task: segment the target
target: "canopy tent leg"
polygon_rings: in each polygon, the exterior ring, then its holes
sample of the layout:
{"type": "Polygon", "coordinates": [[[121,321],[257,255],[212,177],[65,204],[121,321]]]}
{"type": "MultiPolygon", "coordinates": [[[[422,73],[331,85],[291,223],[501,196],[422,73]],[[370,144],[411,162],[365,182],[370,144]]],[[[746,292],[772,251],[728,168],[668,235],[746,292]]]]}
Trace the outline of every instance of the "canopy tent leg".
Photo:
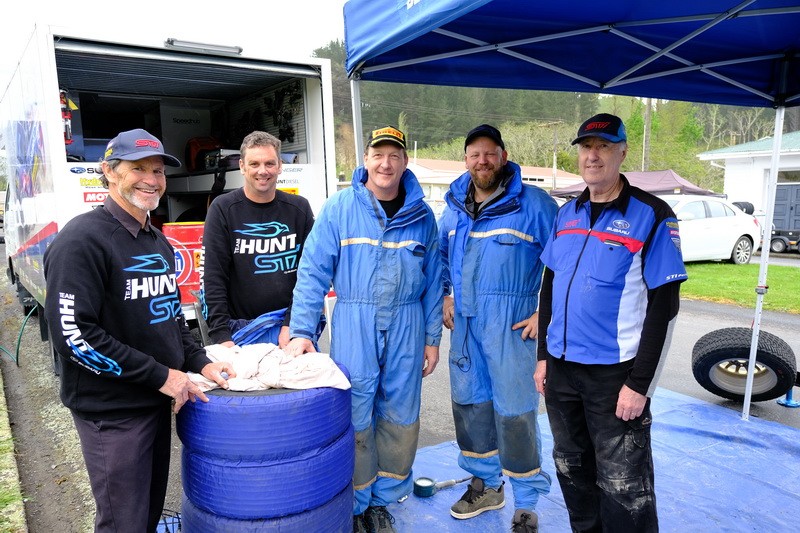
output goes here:
{"type": "Polygon", "coordinates": [[[770,249],[771,231],[773,221],[775,197],[784,119],[785,106],[776,108],[771,165],[767,188],[766,209],[765,223],[762,229],[762,248],[758,284],[755,290],[757,294],[755,316],[752,331],[752,335],[742,416],[742,420],[748,420],[752,393],[753,382],[759,337],[763,302],[763,298],[769,288],[766,283],[770,249]]]}
{"type": "Polygon", "coordinates": [[[360,82],[356,79],[351,79],[351,100],[353,119],[356,165],[360,165],[363,159],[364,149],[364,142],[362,116],[361,111],[360,88],[360,82]]]}

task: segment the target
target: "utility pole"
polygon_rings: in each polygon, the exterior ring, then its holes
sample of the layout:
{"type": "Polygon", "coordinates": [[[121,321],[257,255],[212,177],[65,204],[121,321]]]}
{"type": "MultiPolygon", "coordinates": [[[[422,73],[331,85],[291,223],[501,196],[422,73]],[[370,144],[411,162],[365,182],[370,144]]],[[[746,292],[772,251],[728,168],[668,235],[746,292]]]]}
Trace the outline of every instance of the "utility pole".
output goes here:
{"type": "Polygon", "coordinates": [[[643,146],[642,166],[641,170],[646,172],[649,168],[650,140],[651,120],[652,102],[652,98],[647,98],[646,101],[644,119],[643,146]]]}

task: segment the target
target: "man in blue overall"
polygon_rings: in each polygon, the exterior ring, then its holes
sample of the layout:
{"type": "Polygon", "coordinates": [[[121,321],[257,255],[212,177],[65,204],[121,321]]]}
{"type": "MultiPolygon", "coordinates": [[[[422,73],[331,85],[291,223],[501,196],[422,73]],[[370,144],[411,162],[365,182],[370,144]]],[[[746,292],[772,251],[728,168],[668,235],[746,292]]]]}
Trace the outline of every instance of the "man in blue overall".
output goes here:
{"type": "Polygon", "coordinates": [[[583,193],[560,209],[551,238],[541,257],[546,266],[541,294],[539,328],[542,334],[535,377],[538,391],[544,394],[554,441],[553,456],[573,531],[653,532],[658,530],[650,436],[651,422],[650,401],[668,349],[679,306],[680,283],[686,279],[676,216],[664,201],[629,184],[619,170],[627,154],[626,130],[619,117],[599,113],[583,123],[573,144],[578,144],[579,171],[587,186],[583,193]]]}
{"type": "Polygon", "coordinates": [[[294,291],[290,331],[292,339],[285,351],[292,354],[314,351],[312,341],[324,299],[332,284],[338,296],[332,319],[331,357],[350,371],[352,388],[352,419],[356,434],[354,532],[394,532],[394,519],[385,507],[413,491],[412,465],[417,448],[422,378],[432,372],[437,364],[442,325],[441,271],[435,218],[413,173],[407,170],[406,138],[402,131],[388,126],[371,132],[363,165],[354,171],[351,187],[336,193],[326,202],[306,242],[294,291]]]}
{"type": "Polygon", "coordinates": [[[502,474],[508,475],[513,489],[516,508],[511,529],[516,532],[537,532],[538,518],[534,510],[540,496],[550,491],[550,476],[541,470],[540,437],[537,422],[539,396],[532,381],[536,358],[537,304],[543,266],[539,258],[550,232],[557,207],[555,201],[539,188],[522,184],[521,167],[507,159],[504,141],[496,127],[484,124],[469,131],[465,143],[466,173],[454,181],[445,197],[447,206],[440,222],[440,246],[445,274],[445,295],[443,321],[452,331],[449,359],[452,403],[457,439],[460,448],[459,465],[474,476],[465,494],[451,507],[451,515],[458,519],[468,519],[486,511],[502,508],[505,502],[502,474]]]}

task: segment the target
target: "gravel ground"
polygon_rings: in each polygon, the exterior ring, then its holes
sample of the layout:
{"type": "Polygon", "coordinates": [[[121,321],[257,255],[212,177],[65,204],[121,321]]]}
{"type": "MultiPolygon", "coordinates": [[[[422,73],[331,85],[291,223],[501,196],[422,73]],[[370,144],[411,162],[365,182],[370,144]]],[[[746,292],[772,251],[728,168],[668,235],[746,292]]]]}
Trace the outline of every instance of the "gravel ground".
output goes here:
{"type": "MultiPolygon", "coordinates": [[[[22,334],[18,366],[4,353],[1,366],[10,425],[12,429],[28,528],[31,533],[59,532],[76,533],[93,531],[94,505],[76,433],[68,410],[62,406],[58,398],[58,380],[53,371],[49,356],[49,344],[40,340],[38,318],[30,317],[22,334]]],[[[16,354],[16,347],[24,316],[8,284],[3,280],[0,291],[0,310],[3,327],[0,336],[0,343],[8,351],[16,354]]]]}

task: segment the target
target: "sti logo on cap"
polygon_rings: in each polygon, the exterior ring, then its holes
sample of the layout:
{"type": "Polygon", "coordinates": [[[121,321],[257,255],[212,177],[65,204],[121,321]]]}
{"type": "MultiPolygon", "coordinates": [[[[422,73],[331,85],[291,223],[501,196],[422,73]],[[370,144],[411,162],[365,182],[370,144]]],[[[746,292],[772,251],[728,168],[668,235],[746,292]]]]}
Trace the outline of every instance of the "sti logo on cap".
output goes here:
{"type": "Polygon", "coordinates": [[[592,122],[594,123],[587,124],[585,128],[586,132],[587,131],[595,129],[603,129],[609,126],[611,122],[592,122]]]}
{"type": "Polygon", "coordinates": [[[149,147],[157,149],[159,147],[159,143],[157,141],[146,139],[137,139],[135,142],[135,146],[138,147],[149,147]]]}

